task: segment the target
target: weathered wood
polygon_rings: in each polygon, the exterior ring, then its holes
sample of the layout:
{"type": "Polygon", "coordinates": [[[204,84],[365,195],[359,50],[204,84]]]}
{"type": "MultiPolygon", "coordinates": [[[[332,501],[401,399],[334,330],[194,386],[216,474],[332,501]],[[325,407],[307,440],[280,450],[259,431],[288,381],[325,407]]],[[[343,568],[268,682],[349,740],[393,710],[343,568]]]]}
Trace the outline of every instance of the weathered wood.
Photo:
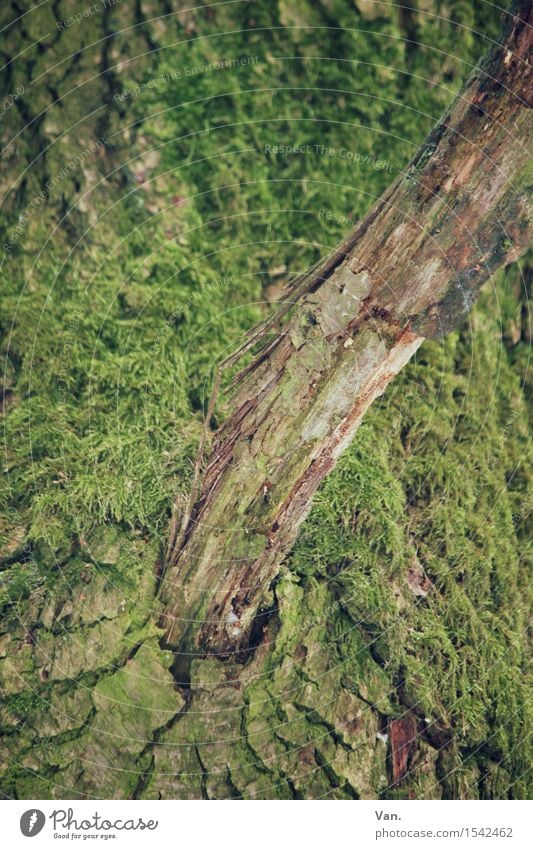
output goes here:
{"type": "Polygon", "coordinates": [[[506,18],[502,38],[473,74],[446,116],[436,126],[410,164],[342,244],[294,289],[276,321],[259,330],[260,350],[251,368],[243,370],[231,401],[232,414],[216,434],[199,490],[180,535],[171,537],[167,565],[161,593],[166,641],[182,658],[205,653],[242,656],[257,640],[269,601],[268,590],[307,513],[315,491],[353,437],[366,409],[427,338],[437,338],[464,321],[481,287],[495,269],[522,256],[531,239],[530,191],[532,180],[528,149],[532,128],[532,74],[527,59],[531,46],[532,3],[520,2],[506,18]]]}

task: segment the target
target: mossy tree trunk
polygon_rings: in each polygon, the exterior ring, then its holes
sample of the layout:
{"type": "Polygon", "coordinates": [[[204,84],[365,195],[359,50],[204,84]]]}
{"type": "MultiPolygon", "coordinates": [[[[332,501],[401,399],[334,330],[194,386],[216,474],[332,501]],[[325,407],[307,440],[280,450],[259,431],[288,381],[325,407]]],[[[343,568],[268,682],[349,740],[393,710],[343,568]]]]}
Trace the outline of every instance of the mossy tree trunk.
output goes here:
{"type": "MultiPolygon", "coordinates": [[[[449,85],[456,91],[501,13],[467,1],[454,11],[454,21],[445,21],[439,2],[411,5],[424,8],[407,16],[396,5],[262,1],[194,9],[183,0],[96,3],[80,24],[72,19],[88,7],[79,0],[37,5],[19,0],[4,7],[2,358],[9,365],[4,377],[5,481],[13,508],[0,516],[0,796],[11,798],[515,798],[527,797],[527,687],[524,636],[527,614],[524,586],[527,508],[520,505],[527,487],[527,424],[522,388],[531,338],[522,267],[509,266],[472,315],[471,335],[465,326],[438,345],[428,341],[385,399],[372,406],[353,446],[326,481],[311,516],[274,586],[276,616],[257,618],[252,645],[268,619],[268,631],[247,664],[198,657],[188,671],[191,686],[179,689],[171,673],[172,653],[160,649],[161,630],[154,625],[160,547],[159,529],[176,486],[183,485],[199,431],[195,380],[203,380],[203,366],[256,319],[249,315],[201,341],[181,407],[173,409],[176,363],[206,313],[214,320],[226,307],[226,292],[209,288],[228,268],[198,260],[199,273],[176,281],[174,271],[211,250],[262,239],[262,229],[212,228],[211,191],[228,182],[224,157],[210,155],[234,149],[236,131],[202,133],[201,161],[209,165],[197,185],[193,167],[184,177],[190,131],[204,126],[205,95],[216,96],[208,126],[214,131],[225,113],[228,76],[200,70],[250,49],[250,28],[263,60],[240,78],[232,108],[265,118],[264,142],[280,141],[280,125],[268,121],[294,113],[286,61],[270,63],[270,56],[311,54],[319,35],[323,56],[341,56],[330,74],[325,61],[310,63],[301,119],[322,114],[318,141],[355,147],[333,112],[326,85],[376,93],[380,63],[391,65],[373,116],[368,108],[368,133],[381,127],[373,153],[388,158],[391,170],[407,161],[412,140],[420,141],[429,126],[413,126],[419,106],[438,117],[449,85]],[[360,64],[356,87],[350,74],[339,75],[352,59],[360,64]],[[160,285],[164,294],[149,315],[144,308],[160,285]],[[176,454],[176,430],[191,434],[176,454]],[[134,438],[129,453],[123,451],[124,428],[134,438]],[[277,93],[270,106],[264,70],[277,93]],[[424,102],[423,75],[435,81],[424,102]],[[179,309],[194,290],[191,315],[179,309]],[[380,102],[397,103],[381,120],[380,102]],[[239,33],[232,50],[223,33],[239,33]],[[115,377],[120,374],[121,400],[118,409],[115,377]],[[405,144],[394,150],[400,125],[405,144]]],[[[378,196],[384,185],[367,165],[344,182],[324,159],[299,159],[283,174],[290,182],[268,179],[269,258],[293,268],[300,243],[313,250],[312,229],[283,213],[285,229],[279,231],[274,209],[285,205],[287,186],[297,186],[289,204],[296,208],[306,175],[346,184],[344,196],[319,195],[340,220],[322,231],[327,245],[333,245],[365,178],[364,188],[378,196]]],[[[232,259],[232,306],[262,297],[249,283],[259,253],[242,245],[232,259]]],[[[257,197],[246,190],[220,196],[229,220],[251,210],[256,222],[257,197]]],[[[279,162],[267,160],[260,144],[253,158],[234,165],[242,179],[273,173],[279,162]]],[[[515,255],[502,233],[504,261],[515,255]]],[[[258,489],[267,475],[255,469],[258,489]]]]}
{"type": "Polygon", "coordinates": [[[463,323],[482,285],[499,266],[518,259],[528,247],[532,231],[528,195],[532,180],[527,151],[533,125],[530,109],[533,81],[527,59],[531,46],[532,3],[520,2],[508,19],[499,43],[479,65],[450,110],[430,134],[403,175],[398,178],[342,244],[292,289],[274,321],[263,324],[244,349],[255,347],[255,359],[238,374],[229,417],[216,433],[201,483],[181,521],[181,532],[172,531],[162,592],[167,645],[177,652],[176,671],[185,676],[191,657],[207,653],[242,657],[256,646],[269,613],[268,591],[309,510],[313,495],[353,437],[367,408],[427,338],[438,338],[463,323]]]}

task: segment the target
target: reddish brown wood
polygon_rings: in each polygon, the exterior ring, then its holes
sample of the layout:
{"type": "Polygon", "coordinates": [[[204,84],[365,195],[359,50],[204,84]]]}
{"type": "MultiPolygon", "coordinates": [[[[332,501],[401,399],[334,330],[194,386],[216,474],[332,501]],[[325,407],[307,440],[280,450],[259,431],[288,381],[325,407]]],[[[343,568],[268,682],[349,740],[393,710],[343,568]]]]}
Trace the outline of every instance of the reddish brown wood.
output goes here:
{"type": "Polygon", "coordinates": [[[401,718],[393,720],[389,723],[390,746],[393,784],[396,784],[404,778],[409,770],[410,759],[412,754],[417,748],[417,723],[416,718],[413,713],[409,713],[401,718]]]}

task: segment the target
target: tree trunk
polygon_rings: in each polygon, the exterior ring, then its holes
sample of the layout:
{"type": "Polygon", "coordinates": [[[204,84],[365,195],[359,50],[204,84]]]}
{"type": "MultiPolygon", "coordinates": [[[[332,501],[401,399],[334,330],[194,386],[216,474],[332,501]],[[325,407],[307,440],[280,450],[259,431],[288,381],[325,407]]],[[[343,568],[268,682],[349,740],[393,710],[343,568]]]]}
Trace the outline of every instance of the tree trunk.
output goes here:
{"type": "Polygon", "coordinates": [[[216,434],[199,488],[193,488],[191,507],[184,515],[180,534],[172,531],[161,593],[167,645],[177,652],[176,668],[184,670],[191,656],[209,653],[240,658],[257,645],[270,609],[269,589],[310,508],[315,491],[353,438],[367,408],[418,349],[425,338],[437,338],[458,326],[465,319],[481,287],[495,269],[520,257],[528,246],[532,228],[527,194],[532,184],[527,152],[531,127],[532,79],[527,57],[531,44],[532,3],[522,1],[508,20],[500,42],[479,65],[446,116],[435,127],[408,167],[340,246],[292,289],[274,320],[260,327],[245,349],[256,340],[261,344],[252,363],[240,372],[230,404],[231,414],[216,434]]]}

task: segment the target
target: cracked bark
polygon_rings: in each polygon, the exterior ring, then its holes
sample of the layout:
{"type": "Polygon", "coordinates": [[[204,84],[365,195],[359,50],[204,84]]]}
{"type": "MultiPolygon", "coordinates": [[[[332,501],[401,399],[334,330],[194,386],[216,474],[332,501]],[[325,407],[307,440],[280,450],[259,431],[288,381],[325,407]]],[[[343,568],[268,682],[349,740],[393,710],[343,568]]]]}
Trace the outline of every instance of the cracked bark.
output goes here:
{"type": "Polygon", "coordinates": [[[290,292],[276,319],[258,330],[259,349],[254,362],[240,373],[230,404],[231,414],[215,435],[199,487],[179,535],[172,531],[161,590],[162,621],[166,629],[164,644],[176,652],[176,671],[184,678],[192,656],[211,653],[243,660],[254,647],[272,607],[270,587],[305,518],[318,487],[352,439],[366,410],[427,338],[440,338],[465,320],[480,289],[498,267],[518,259],[529,245],[532,231],[530,209],[531,172],[527,154],[532,125],[533,81],[527,57],[531,47],[532,3],[521,1],[506,18],[500,41],[476,69],[445,117],[437,124],[408,167],[344,241],[290,292]]]}

